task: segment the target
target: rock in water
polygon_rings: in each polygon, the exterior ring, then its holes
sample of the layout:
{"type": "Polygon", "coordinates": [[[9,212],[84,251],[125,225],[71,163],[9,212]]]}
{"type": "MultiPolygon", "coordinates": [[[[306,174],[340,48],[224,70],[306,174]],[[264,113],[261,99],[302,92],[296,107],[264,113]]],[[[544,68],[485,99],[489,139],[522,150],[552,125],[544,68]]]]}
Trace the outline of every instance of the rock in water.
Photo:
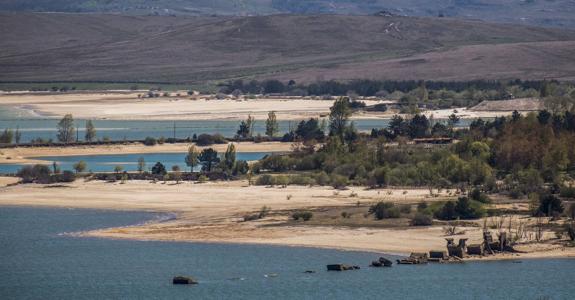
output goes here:
{"type": "Polygon", "coordinates": [[[173,284],[198,284],[198,283],[194,278],[190,277],[181,276],[177,276],[173,278],[173,284]]]}

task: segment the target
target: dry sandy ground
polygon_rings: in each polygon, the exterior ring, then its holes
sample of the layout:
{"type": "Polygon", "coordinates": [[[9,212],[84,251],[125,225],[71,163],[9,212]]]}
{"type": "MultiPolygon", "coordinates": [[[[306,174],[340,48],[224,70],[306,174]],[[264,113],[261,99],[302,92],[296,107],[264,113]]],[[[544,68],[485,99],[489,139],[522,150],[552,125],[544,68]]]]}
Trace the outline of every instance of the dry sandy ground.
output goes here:
{"type": "MultiPolygon", "coordinates": [[[[24,147],[0,149],[0,164],[23,164],[46,163],[45,161],[34,159],[34,157],[51,156],[65,156],[115,154],[134,154],[157,153],[180,153],[187,152],[189,144],[167,144],[151,146],[146,146],[140,143],[132,143],[134,144],[116,145],[101,145],[85,146],[63,147],[36,147],[28,148],[24,147]]],[[[293,150],[291,143],[271,142],[254,143],[252,142],[243,142],[241,143],[234,143],[238,152],[285,152],[293,150]]],[[[217,145],[208,146],[220,152],[226,151],[227,144],[217,144],[217,145]]],[[[198,147],[200,150],[208,147],[198,147]]]]}
{"type": "MultiPolygon", "coordinates": [[[[366,203],[380,200],[411,203],[425,199],[432,201],[438,198],[427,198],[428,191],[412,189],[405,194],[403,189],[390,190],[391,194],[381,190],[366,190],[358,188],[353,190],[336,192],[332,188],[320,187],[302,187],[272,188],[257,186],[249,186],[244,182],[194,184],[150,183],[141,181],[124,184],[97,182],[78,182],[64,186],[48,187],[40,185],[24,185],[0,188],[0,205],[11,205],[134,210],[177,213],[176,219],[159,222],[151,222],[143,225],[106,229],[82,233],[78,235],[126,239],[210,242],[248,243],[319,247],[404,254],[414,251],[428,251],[432,249],[445,249],[444,235],[441,227],[398,229],[368,228],[322,227],[300,225],[294,226],[272,226],[287,219],[287,210],[328,206],[354,206],[358,201],[366,203]],[[257,212],[264,205],[272,208],[271,214],[262,221],[242,222],[243,215],[257,212]]],[[[575,256],[575,251],[558,248],[526,254],[520,257],[558,257],[575,256]]],[[[470,242],[481,241],[481,229],[470,226],[462,237],[470,238],[470,242]]],[[[515,255],[503,258],[516,258],[515,255]]]]}
{"type": "MultiPolygon", "coordinates": [[[[221,100],[209,99],[212,97],[190,97],[186,96],[149,98],[138,99],[138,94],[144,93],[78,93],[56,94],[25,94],[8,94],[0,95],[0,103],[22,110],[27,111],[33,115],[49,117],[60,117],[67,113],[71,113],[74,117],[82,119],[142,120],[243,120],[250,114],[257,119],[265,120],[269,111],[275,111],[279,120],[294,120],[320,116],[329,113],[329,108],[333,105],[333,100],[288,99],[221,100]]],[[[380,101],[366,100],[368,105],[380,103],[380,101]]]]}

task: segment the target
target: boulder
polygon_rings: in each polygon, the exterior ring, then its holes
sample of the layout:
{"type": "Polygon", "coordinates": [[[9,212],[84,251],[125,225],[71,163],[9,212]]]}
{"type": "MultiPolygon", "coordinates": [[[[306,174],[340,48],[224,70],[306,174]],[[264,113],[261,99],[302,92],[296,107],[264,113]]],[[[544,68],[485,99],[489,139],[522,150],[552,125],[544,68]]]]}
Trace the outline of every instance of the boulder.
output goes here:
{"type": "Polygon", "coordinates": [[[198,284],[197,280],[191,277],[181,276],[177,276],[173,278],[173,284],[198,284]]]}

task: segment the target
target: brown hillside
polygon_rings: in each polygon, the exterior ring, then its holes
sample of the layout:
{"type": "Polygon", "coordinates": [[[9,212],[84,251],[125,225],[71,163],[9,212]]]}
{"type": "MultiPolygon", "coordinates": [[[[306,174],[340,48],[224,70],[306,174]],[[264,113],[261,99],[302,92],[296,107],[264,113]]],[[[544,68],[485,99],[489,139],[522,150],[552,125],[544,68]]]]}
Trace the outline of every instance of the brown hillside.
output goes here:
{"type": "Polygon", "coordinates": [[[434,19],[428,18],[324,15],[317,16],[213,17],[142,17],[107,15],[49,14],[5,14],[0,16],[0,69],[0,81],[105,81],[202,82],[242,77],[247,78],[276,76],[287,78],[291,76],[306,81],[314,80],[323,76],[339,76],[340,70],[345,79],[372,77],[401,79],[409,77],[431,79],[440,74],[439,78],[459,79],[468,77],[477,70],[460,64],[462,59],[476,59],[482,78],[539,77],[561,67],[557,74],[557,78],[573,78],[575,71],[566,61],[572,56],[570,43],[548,43],[546,42],[575,40],[575,31],[494,24],[441,18],[434,19]],[[527,57],[523,64],[507,63],[518,57],[527,57]],[[441,64],[440,73],[433,71],[441,64]]]}

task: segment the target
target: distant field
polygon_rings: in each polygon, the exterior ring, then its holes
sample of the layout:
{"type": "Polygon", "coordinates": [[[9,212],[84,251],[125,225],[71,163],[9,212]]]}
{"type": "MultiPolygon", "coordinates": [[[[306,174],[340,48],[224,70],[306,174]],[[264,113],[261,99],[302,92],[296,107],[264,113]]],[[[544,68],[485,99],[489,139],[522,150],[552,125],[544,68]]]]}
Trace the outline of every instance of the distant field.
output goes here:
{"type": "Polygon", "coordinates": [[[0,14],[0,84],[8,85],[20,82],[72,82],[110,84],[133,84],[174,83],[182,86],[211,84],[236,78],[251,79],[277,78],[307,82],[325,79],[353,79],[357,78],[396,79],[461,80],[480,78],[487,79],[536,79],[549,78],[568,80],[575,79],[575,31],[508,25],[440,18],[322,15],[318,16],[303,16],[283,15],[256,17],[155,17],[107,15],[63,14],[0,14]]]}

